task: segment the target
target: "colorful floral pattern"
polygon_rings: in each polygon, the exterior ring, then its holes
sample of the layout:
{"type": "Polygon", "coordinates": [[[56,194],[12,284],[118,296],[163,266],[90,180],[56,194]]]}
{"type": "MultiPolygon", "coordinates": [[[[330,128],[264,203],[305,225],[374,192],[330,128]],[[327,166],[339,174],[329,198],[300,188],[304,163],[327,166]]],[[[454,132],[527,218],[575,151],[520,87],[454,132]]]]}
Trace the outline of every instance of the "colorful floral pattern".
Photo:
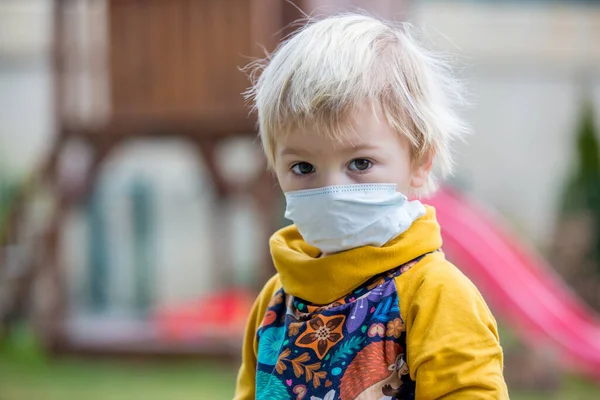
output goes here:
{"type": "Polygon", "coordinates": [[[288,295],[282,289],[272,298],[258,333],[256,399],[276,399],[283,398],[304,400],[350,400],[358,398],[395,399],[414,399],[414,382],[409,378],[405,357],[405,345],[406,335],[404,322],[400,313],[398,296],[393,278],[407,271],[419,261],[422,257],[372,279],[345,297],[327,305],[315,305],[288,295]]]}
{"type": "Polygon", "coordinates": [[[308,322],[306,331],[296,339],[296,345],[300,347],[305,347],[313,349],[316,353],[319,359],[323,359],[323,358],[329,350],[332,347],[343,338],[342,329],[345,316],[340,316],[324,317],[317,314],[308,322]]]}
{"type": "Polygon", "coordinates": [[[388,322],[387,327],[386,336],[397,338],[400,338],[401,334],[405,331],[405,327],[403,322],[401,318],[397,318],[393,320],[388,322]]]}
{"type": "Polygon", "coordinates": [[[276,365],[284,338],[284,327],[271,327],[261,332],[259,339],[258,362],[267,365],[276,365]]]}
{"type": "Polygon", "coordinates": [[[286,386],[282,382],[272,375],[268,373],[263,372],[259,370],[256,376],[256,383],[257,387],[261,387],[263,389],[261,391],[257,391],[256,400],[285,400],[289,399],[288,392],[286,386]]]}

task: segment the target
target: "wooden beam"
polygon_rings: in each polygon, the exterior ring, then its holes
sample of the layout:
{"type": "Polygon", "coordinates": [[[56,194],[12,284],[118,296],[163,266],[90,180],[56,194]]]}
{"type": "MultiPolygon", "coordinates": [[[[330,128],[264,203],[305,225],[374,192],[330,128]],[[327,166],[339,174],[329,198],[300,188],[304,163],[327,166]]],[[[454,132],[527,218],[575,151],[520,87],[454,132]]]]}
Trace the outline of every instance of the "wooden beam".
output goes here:
{"type": "Polygon", "coordinates": [[[66,338],[66,334],[63,330],[68,304],[66,282],[60,256],[60,238],[66,218],[73,207],[88,197],[93,188],[104,162],[118,142],[108,139],[95,143],[93,159],[79,188],[60,187],[60,172],[56,173],[55,186],[58,191],[56,205],[53,216],[42,237],[43,245],[44,260],[32,260],[30,279],[24,283],[15,300],[22,303],[30,296],[32,284],[41,273],[48,273],[52,286],[51,293],[52,299],[45,314],[40,315],[40,319],[35,325],[39,328],[47,348],[51,351],[61,347],[66,338]]]}
{"type": "Polygon", "coordinates": [[[171,137],[218,139],[242,136],[255,136],[257,132],[255,123],[252,118],[206,118],[194,116],[182,118],[167,118],[145,117],[120,118],[104,125],[91,125],[68,123],[61,129],[69,136],[86,137],[94,138],[99,137],[114,136],[115,140],[124,139],[159,137],[171,137]]]}

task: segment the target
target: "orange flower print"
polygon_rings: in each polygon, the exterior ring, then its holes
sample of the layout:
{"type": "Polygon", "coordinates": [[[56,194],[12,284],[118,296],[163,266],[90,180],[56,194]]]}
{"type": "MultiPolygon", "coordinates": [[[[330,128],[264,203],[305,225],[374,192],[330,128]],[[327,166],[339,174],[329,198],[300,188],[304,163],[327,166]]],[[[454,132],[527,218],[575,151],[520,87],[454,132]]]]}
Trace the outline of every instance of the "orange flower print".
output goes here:
{"type": "Polygon", "coordinates": [[[323,359],[331,347],[332,347],[343,338],[342,330],[343,324],[345,320],[345,316],[336,315],[328,317],[317,315],[308,322],[306,331],[296,339],[296,345],[300,347],[310,348],[314,350],[319,359],[323,359]]]}
{"type": "Polygon", "coordinates": [[[286,348],[286,349],[282,351],[278,358],[276,365],[276,370],[279,374],[283,374],[287,367],[284,362],[284,361],[288,361],[287,357],[291,354],[291,350],[286,348]]]}
{"type": "Polygon", "coordinates": [[[288,333],[290,336],[294,336],[298,334],[300,329],[303,325],[303,322],[291,322],[289,325],[288,329],[288,333]]]}
{"type": "Polygon", "coordinates": [[[387,327],[386,336],[390,337],[399,338],[404,331],[405,331],[405,327],[404,324],[400,318],[395,318],[394,320],[390,321],[387,323],[387,327]]]}
{"type": "Polygon", "coordinates": [[[279,292],[274,296],[272,297],[268,305],[268,308],[270,308],[278,304],[281,304],[283,301],[283,296],[281,292],[279,292]]]}
{"type": "Polygon", "coordinates": [[[338,307],[344,304],[343,299],[342,299],[329,304],[324,306],[314,306],[308,305],[307,307],[309,312],[314,313],[321,313],[335,307],[338,307]]]}

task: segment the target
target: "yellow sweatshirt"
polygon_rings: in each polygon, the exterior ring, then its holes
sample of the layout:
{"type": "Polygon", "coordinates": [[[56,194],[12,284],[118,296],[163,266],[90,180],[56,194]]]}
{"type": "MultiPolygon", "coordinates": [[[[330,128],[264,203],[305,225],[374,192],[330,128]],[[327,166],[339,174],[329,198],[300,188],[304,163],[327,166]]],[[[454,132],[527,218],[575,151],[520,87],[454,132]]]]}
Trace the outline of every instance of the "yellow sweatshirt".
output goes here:
{"type": "Polygon", "coordinates": [[[262,399],[416,399],[509,399],[502,372],[503,359],[495,321],[478,290],[457,268],[447,261],[441,251],[442,240],[434,209],[428,206],[427,214],[416,222],[403,234],[382,247],[367,246],[319,258],[319,250],[305,243],[293,224],[274,234],[269,243],[277,273],[265,286],[254,304],[245,334],[242,365],[238,377],[235,400],[262,399]]]}

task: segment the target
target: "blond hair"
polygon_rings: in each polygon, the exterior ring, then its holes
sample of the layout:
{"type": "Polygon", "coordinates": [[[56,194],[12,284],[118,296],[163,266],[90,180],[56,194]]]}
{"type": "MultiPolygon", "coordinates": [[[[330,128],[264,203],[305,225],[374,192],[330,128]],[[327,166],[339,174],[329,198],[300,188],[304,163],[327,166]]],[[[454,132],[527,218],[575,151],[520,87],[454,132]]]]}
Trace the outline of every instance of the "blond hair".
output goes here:
{"type": "Polygon", "coordinates": [[[245,93],[258,113],[260,137],[270,168],[275,164],[275,146],[277,138],[298,129],[323,132],[340,139],[351,123],[353,112],[366,105],[380,109],[390,127],[399,134],[405,135],[411,143],[413,161],[419,163],[432,158],[434,167],[428,181],[416,194],[423,195],[434,191],[438,180],[453,171],[453,161],[450,146],[453,139],[464,136],[468,130],[455,111],[455,105],[462,102],[460,87],[453,77],[449,65],[439,57],[421,47],[410,34],[410,24],[395,24],[366,15],[352,13],[332,16],[318,21],[311,21],[282,43],[267,59],[256,61],[248,65],[254,85],[245,93]]]}

